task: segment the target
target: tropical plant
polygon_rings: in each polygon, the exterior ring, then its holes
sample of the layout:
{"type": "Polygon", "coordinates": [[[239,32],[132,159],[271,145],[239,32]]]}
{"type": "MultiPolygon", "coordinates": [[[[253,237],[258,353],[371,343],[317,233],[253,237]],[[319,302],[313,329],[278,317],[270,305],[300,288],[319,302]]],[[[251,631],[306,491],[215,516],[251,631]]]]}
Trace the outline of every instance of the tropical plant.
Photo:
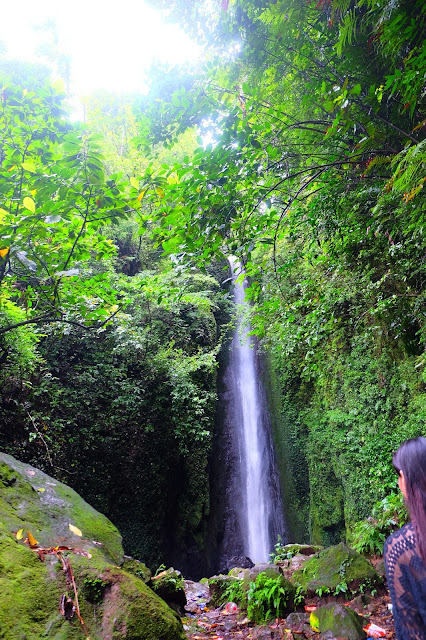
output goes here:
{"type": "Polygon", "coordinates": [[[64,94],[53,87],[48,86],[33,93],[21,88],[4,87],[1,96],[0,123],[3,133],[1,144],[0,186],[0,285],[3,304],[8,300],[26,310],[24,319],[18,322],[2,324],[0,334],[19,326],[52,322],[65,322],[98,327],[104,324],[118,309],[116,297],[103,274],[87,268],[89,261],[107,259],[115,254],[115,247],[100,231],[107,221],[115,221],[128,215],[131,211],[125,194],[126,186],[117,178],[105,179],[102,162],[95,140],[86,134],[82,128],[70,124],[65,120],[66,112],[63,105],[64,94]]]}
{"type": "Polygon", "coordinates": [[[250,582],[247,598],[247,614],[249,619],[257,623],[263,622],[272,618],[283,617],[289,602],[289,595],[283,585],[282,576],[270,577],[266,574],[260,573],[257,577],[255,582],[250,582]]]}
{"type": "Polygon", "coordinates": [[[394,531],[407,522],[408,516],[401,494],[391,494],[376,504],[372,512],[372,516],[365,520],[359,522],[354,525],[350,534],[350,545],[360,553],[371,555],[376,554],[382,555],[384,543],[387,537],[394,531]]]}

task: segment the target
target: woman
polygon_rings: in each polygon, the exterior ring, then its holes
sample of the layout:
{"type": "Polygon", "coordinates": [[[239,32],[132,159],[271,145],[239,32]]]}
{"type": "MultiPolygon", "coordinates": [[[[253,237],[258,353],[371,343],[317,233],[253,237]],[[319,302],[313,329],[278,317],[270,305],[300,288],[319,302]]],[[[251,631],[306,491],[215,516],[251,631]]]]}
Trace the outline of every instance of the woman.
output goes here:
{"type": "Polygon", "coordinates": [[[404,442],[395,453],[392,461],[398,476],[398,483],[409,510],[412,521],[386,539],[384,551],[385,562],[388,585],[392,601],[396,634],[397,640],[426,640],[426,438],[419,437],[404,442]]]}

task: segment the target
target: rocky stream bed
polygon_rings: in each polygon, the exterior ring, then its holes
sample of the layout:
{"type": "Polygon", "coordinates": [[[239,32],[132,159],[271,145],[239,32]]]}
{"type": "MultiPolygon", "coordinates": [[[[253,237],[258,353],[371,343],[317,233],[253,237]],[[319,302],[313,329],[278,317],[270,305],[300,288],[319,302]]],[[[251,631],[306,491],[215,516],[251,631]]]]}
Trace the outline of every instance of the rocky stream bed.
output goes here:
{"type": "Polygon", "coordinates": [[[384,630],[386,640],[395,640],[392,612],[389,610],[390,598],[384,589],[373,597],[364,597],[358,596],[346,603],[342,597],[310,598],[309,604],[301,606],[297,617],[290,613],[290,619],[276,619],[268,624],[257,625],[249,621],[245,613],[238,609],[234,612],[228,611],[225,605],[215,608],[211,608],[207,605],[210,599],[208,585],[189,581],[185,581],[185,590],[187,599],[186,614],[182,619],[186,635],[189,640],[239,640],[243,639],[272,640],[296,640],[311,639],[332,640],[335,636],[328,634],[323,634],[313,631],[309,623],[310,614],[305,612],[305,606],[319,606],[331,603],[340,603],[351,608],[365,619],[365,627],[370,623],[384,630]]]}

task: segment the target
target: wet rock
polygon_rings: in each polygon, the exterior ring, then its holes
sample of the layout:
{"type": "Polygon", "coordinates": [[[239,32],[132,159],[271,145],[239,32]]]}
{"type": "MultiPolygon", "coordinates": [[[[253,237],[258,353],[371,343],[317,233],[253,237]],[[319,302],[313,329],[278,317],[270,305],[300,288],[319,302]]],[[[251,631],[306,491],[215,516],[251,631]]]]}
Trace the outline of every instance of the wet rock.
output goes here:
{"type": "Polygon", "coordinates": [[[308,555],[297,555],[292,558],[278,564],[283,574],[287,579],[291,579],[291,576],[298,570],[308,561],[309,557],[308,555]]]}
{"type": "Polygon", "coordinates": [[[254,582],[260,573],[264,574],[271,578],[275,578],[281,574],[280,568],[273,564],[267,563],[257,563],[252,568],[248,569],[248,574],[250,582],[254,582]]]}
{"type": "Polygon", "coordinates": [[[354,598],[349,602],[349,606],[359,614],[361,615],[366,612],[366,607],[371,601],[371,597],[365,594],[360,594],[354,598]]]}
{"type": "Polygon", "coordinates": [[[231,570],[229,574],[231,577],[237,578],[246,582],[254,582],[259,574],[262,573],[266,574],[269,577],[276,577],[281,574],[280,568],[276,565],[268,563],[259,563],[249,568],[243,568],[237,567],[231,570]]]}
{"type": "Polygon", "coordinates": [[[262,626],[257,626],[252,628],[250,634],[251,638],[255,638],[257,640],[277,640],[282,637],[281,632],[277,629],[272,629],[268,627],[262,626]]]}
{"type": "Polygon", "coordinates": [[[291,578],[293,584],[300,586],[308,593],[313,593],[320,589],[333,593],[340,584],[344,583],[348,589],[356,589],[361,585],[367,585],[371,586],[381,584],[382,580],[369,561],[354,550],[341,543],[338,545],[327,548],[311,557],[302,568],[294,572],[291,578]]]}
{"type": "Polygon", "coordinates": [[[309,623],[309,614],[300,612],[294,612],[289,614],[285,620],[285,625],[292,630],[301,630],[304,625],[309,623]]]}
{"type": "Polygon", "coordinates": [[[184,580],[184,586],[187,603],[184,608],[186,612],[196,613],[204,609],[205,605],[210,599],[210,593],[208,583],[201,583],[188,580],[184,580]]]}
{"type": "Polygon", "coordinates": [[[222,625],[225,630],[229,632],[230,631],[237,629],[237,620],[235,616],[233,616],[228,618],[223,621],[222,625]]]}
{"type": "Polygon", "coordinates": [[[328,633],[328,640],[332,638],[344,638],[347,640],[364,640],[367,636],[363,629],[363,625],[366,621],[349,607],[344,606],[336,603],[330,603],[316,609],[310,616],[310,624],[314,631],[318,631],[322,634],[328,633]]]}
{"type": "Polygon", "coordinates": [[[235,556],[230,558],[227,562],[226,566],[220,573],[224,574],[229,573],[230,570],[236,568],[250,568],[254,566],[254,564],[250,558],[245,556],[235,556]]]}
{"type": "Polygon", "coordinates": [[[287,616],[284,622],[284,627],[290,629],[292,632],[295,640],[299,640],[299,638],[308,638],[314,635],[311,627],[309,623],[309,614],[301,612],[293,612],[287,616]]]}
{"type": "Polygon", "coordinates": [[[239,579],[233,576],[221,575],[214,576],[208,580],[208,584],[210,596],[209,602],[212,606],[217,607],[222,603],[222,597],[224,594],[226,589],[234,583],[239,582],[239,579]]]}
{"type": "Polygon", "coordinates": [[[386,571],[385,572],[385,567],[384,558],[382,558],[376,563],[375,568],[377,572],[381,577],[385,577],[386,571]]]}
{"type": "Polygon", "coordinates": [[[325,632],[320,634],[319,636],[319,640],[346,640],[345,638],[341,637],[336,637],[334,633],[334,632],[331,631],[329,630],[325,632]]]}

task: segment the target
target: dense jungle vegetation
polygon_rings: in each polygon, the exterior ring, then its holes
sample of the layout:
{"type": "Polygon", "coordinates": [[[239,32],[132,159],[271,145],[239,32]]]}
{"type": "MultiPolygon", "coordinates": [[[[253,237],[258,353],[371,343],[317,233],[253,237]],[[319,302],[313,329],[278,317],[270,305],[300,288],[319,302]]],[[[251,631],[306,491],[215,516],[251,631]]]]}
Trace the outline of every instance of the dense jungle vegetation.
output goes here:
{"type": "Polygon", "coordinates": [[[0,64],[2,84],[0,162],[0,447],[69,483],[122,530],[127,551],[154,566],[164,560],[191,567],[205,557],[210,508],[209,474],[216,413],[218,361],[226,349],[231,307],[227,285],[226,257],[233,253],[243,262],[250,281],[251,323],[265,360],[278,461],[294,538],[328,544],[347,537],[375,551],[398,510],[395,482],[390,463],[391,453],[404,439],[426,433],[425,372],[425,285],[426,77],[426,5],[420,0],[275,0],[224,0],[219,3],[163,1],[171,19],[178,19],[205,48],[204,62],[179,68],[154,67],[150,94],[115,97],[102,92],[85,99],[85,122],[72,122],[63,85],[49,83],[48,72],[40,66],[0,64]],[[361,524],[374,510],[376,520],[361,524]]]}

